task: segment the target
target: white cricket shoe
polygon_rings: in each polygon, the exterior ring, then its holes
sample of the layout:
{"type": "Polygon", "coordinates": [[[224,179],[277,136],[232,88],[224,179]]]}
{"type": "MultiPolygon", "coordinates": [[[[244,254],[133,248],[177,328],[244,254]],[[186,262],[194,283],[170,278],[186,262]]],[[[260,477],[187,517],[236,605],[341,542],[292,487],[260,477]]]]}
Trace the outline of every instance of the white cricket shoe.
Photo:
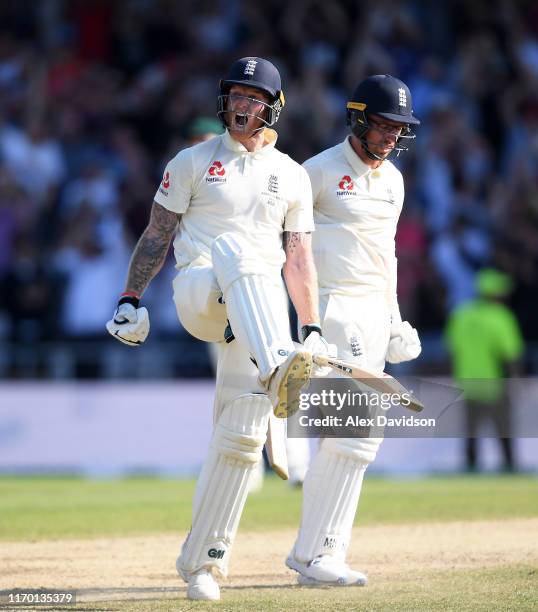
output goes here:
{"type": "Polygon", "coordinates": [[[286,561],[286,565],[291,569],[299,573],[297,580],[299,585],[306,586],[366,586],[368,581],[366,575],[358,571],[352,569],[344,562],[329,555],[320,555],[308,563],[302,563],[298,561],[291,554],[286,561]]]}
{"type": "Polygon", "coordinates": [[[203,569],[190,575],[187,588],[187,598],[193,600],[211,600],[213,601],[220,600],[220,590],[218,585],[211,572],[205,569],[203,569]]]}
{"type": "Polygon", "coordinates": [[[293,415],[299,408],[299,403],[300,391],[307,383],[310,377],[312,368],[312,356],[310,352],[302,350],[298,350],[292,352],[282,364],[280,364],[270,378],[267,385],[269,399],[272,403],[275,416],[279,418],[286,418],[293,415]]]}

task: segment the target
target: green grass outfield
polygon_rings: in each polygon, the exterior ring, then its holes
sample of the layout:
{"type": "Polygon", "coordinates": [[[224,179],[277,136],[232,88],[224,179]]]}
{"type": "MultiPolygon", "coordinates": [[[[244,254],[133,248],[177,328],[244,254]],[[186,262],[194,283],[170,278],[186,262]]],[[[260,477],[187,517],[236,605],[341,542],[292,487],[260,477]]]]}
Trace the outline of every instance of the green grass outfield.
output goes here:
{"type": "MultiPolygon", "coordinates": [[[[187,531],[191,521],[191,502],[194,489],[194,481],[141,478],[101,481],[72,478],[52,478],[1,477],[0,482],[0,540],[31,540],[57,538],[79,538],[105,536],[122,536],[187,531]]],[[[388,480],[372,477],[365,480],[358,519],[362,525],[398,524],[436,521],[475,520],[538,517],[538,478],[530,476],[459,476],[430,478],[418,480],[388,480]]],[[[243,531],[275,530],[298,527],[302,492],[271,476],[266,478],[263,491],[249,495],[241,525],[243,531]]]]}
{"type": "MultiPolygon", "coordinates": [[[[420,573],[406,572],[403,566],[397,578],[380,574],[365,588],[315,589],[265,584],[255,587],[234,586],[222,589],[222,601],[213,604],[186,601],[184,591],[166,592],[149,594],[150,599],[129,599],[81,603],[76,606],[75,611],[162,612],[216,610],[220,612],[283,611],[317,612],[323,611],[447,611],[535,610],[538,599],[538,569],[528,558],[509,563],[500,558],[497,567],[454,568],[449,566],[444,570],[425,568],[420,573]]],[[[185,532],[189,527],[194,481],[187,481],[145,478],[99,481],[71,478],[48,478],[2,477],[0,481],[0,541],[41,541],[66,538],[85,538],[185,532]]],[[[409,480],[387,480],[371,476],[365,481],[358,521],[361,525],[380,525],[538,517],[538,478],[530,476],[456,476],[409,480]]],[[[278,530],[288,528],[296,529],[300,515],[301,493],[274,477],[267,477],[262,492],[252,494],[248,499],[241,527],[242,531],[267,531],[269,537],[278,530]]]]}

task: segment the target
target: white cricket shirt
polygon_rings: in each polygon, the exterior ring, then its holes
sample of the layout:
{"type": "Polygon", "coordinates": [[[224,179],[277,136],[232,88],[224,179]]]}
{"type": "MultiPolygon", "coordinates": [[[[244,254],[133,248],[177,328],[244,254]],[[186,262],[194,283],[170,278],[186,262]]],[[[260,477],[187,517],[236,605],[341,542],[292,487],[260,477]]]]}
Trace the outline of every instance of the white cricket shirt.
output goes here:
{"type": "Polygon", "coordinates": [[[267,128],[264,132],[266,143],[258,152],[249,152],[226,131],[223,135],[180,151],[166,166],[163,179],[154,199],[159,204],[171,211],[182,214],[179,230],[173,243],[178,269],[199,258],[211,262],[211,246],[216,237],[225,232],[233,231],[248,239],[260,257],[260,264],[280,269],[286,259],[281,240],[283,231],[309,232],[314,230],[311,187],[307,172],[298,164],[275,148],[277,133],[267,128]]]}
{"type": "Polygon", "coordinates": [[[404,187],[401,172],[389,161],[385,161],[375,170],[364,164],[352,148],[348,138],[343,142],[309,159],[303,164],[311,179],[314,203],[314,216],[316,231],[313,236],[313,246],[320,287],[320,294],[334,293],[363,295],[373,290],[386,292],[390,301],[396,300],[396,276],[395,233],[404,198],[404,187]]]}

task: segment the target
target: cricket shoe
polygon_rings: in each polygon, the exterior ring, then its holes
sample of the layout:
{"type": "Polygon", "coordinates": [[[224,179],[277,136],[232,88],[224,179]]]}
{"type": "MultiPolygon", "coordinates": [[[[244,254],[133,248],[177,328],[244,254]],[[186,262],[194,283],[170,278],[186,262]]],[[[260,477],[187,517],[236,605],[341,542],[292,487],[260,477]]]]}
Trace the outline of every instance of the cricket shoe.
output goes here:
{"type": "Polygon", "coordinates": [[[299,585],[306,586],[366,586],[368,581],[366,575],[358,571],[352,569],[344,562],[329,555],[320,555],[308,563],[302,563],[298,561],[291,554],[286,561],[287,566],[298,573],[297,581],[299,585]]]}
{"type": "Polygon", "coordinates": [[[279,365],[272,375],[267,385],[268,395],[273,406],[273,410],[276,417],[281,418],[286,418],[291,416],[296,413],[299,408],[300,393],[302,388],[308,383],[311,374],[312,366],[312,356],[310,352],[302,350],[292,351],[283,363],[279,365]]]}
{"type": "MultiPolygon", "coordinates": [[[[210,570],[203,568],[195,572],[190,573],[181,568],[180,564],[181,558],[181,554],[176,560],[176,569],[181,578],[187,583],[187,598],[194,600],[220,600],[220,589],[210,570]]],[[[183,549],[186,543],[186,540],[182,548],[183,549]]]]}
{"type": "Polygon", "coordinates": [[[220,589],[218,584],[210,571],[206,569],[202,569],[189,576],[187,590],[187,598],[191,600],[210,600],[215,601],[220,600],[220,589]]]}

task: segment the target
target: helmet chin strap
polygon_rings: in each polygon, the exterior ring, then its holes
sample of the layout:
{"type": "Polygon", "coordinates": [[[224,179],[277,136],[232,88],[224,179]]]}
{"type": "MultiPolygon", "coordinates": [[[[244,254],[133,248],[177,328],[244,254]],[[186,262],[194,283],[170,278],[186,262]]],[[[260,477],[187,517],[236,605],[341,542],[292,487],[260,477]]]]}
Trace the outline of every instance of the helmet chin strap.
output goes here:
{"type": "Polygon", "coordinates": [[[376,154],[368,148],[368,141],[365,135],[359,138],[363,149],[367,156],[371,159],[377,161],[383,161],[388,160],[395,152],[396,159],[404,149],[396,146],[395,145],[392,149],[387,155],[383,157],[376,154]]]}
{"type": "Polygon", "coordinates": [[[392,150],[386,157],[383,157],[379,156],[371,151],[368,146],[368,142],[365,136],[363,136],[359,139],[360,141],[363,149],[367,156],[371,159],[377,161],[383,161],[388,158],[388,156],[392,154],[392,150]]]}
{"type": "Polygon", "coordinates": [[[249,131],[236,130],[228,128],[229,131],[250,138],[254,136],[259,132],[265,129],[265,128],[266,127],[262,126],[253,130],[249,131]]]}
{"type": "Polygon", "coordinates": [[[367,140],[366,135],[361,135],[363,136],[358,137],[364,151],[369,158],[373,160],[380,161],[388,160],[398,158],[401,153],[408,150],[406,147],[398,146],[397,142],[390,152],[384,157],[378,155],[369,149],[368,144],[369,141],[367,140]]]}

